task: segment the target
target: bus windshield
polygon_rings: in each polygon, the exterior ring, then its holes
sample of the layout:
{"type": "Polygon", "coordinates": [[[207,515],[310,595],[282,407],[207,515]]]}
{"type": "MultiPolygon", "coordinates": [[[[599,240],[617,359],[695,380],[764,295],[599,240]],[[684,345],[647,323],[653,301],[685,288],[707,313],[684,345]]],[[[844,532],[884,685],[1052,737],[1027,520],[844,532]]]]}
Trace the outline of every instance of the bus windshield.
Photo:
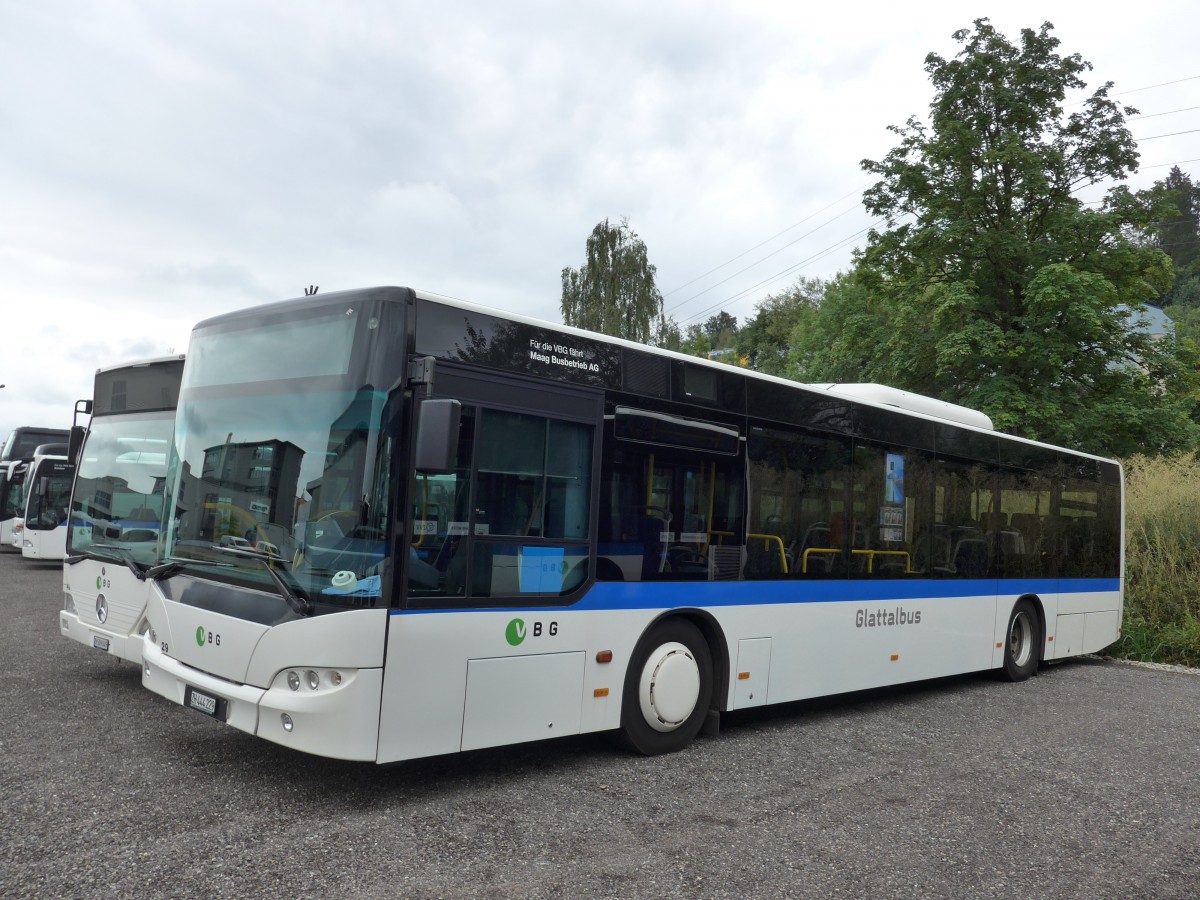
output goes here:
{"type": "Polygon", "coordinates": [[[46,444],[65,441],[69,432],[63,429],[20,427],[11,432],[6,440],[0,453],[0,461],[5,461],[32,458],[37,447],[46,444]]]}
{"type": "Polygon", "coordinates": [[[14,462],[3,465],[7,467],[0,484],[0,519],[6,520],[23,515],[25,503],[24,489],[27,464],[14,462]]]}
{"type": "MultiPolygon", "coordinates": [[[[375,603],[383,594],[381,571],[388,525],[387,480],[391,443],[379,427],[388,394],[367,382],[368,374],[355,369],[353,346],[360,331],[375,330],[376,318],[339,306],[332,310],[312,310],[289,321],[280,315],[234,327],[196,331],[188,352],[171,455],[165,555],[175,562],[203,570],[206,578],[253,586],[277,594],[280,579],[310,612],[375,603]]],[[[268,613],[245,611],[252,617],[268,613]]]]}
{"type": "Polygon", "coordinates": [[[27,477],[29,483],[25,514],[25,529],[39,531],[47,531],[66,525],[75,467],[64,459],[47,459],[40,459],[27,477]]]}
{"type": "Polygon", "coordinates": [[[139,564],[152,565],[156,560],[167,459],[174,418],[172,411],[147,415],[97,417],[93,419],[78,465],[78,474],[72,501],[72,520],[68,546],[71,554],[88,553],[108,557],[116,550],[128,551],[139,564]]]}

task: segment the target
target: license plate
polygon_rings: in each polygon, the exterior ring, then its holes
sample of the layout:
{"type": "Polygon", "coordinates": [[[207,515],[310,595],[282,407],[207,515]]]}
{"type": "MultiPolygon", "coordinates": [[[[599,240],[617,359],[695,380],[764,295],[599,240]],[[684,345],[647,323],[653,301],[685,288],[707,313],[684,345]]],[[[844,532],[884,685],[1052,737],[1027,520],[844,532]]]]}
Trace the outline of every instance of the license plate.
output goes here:
{"type": "Polygon", "coordinates": [[[227,713],[227,701],[196,689],[190,686],[186,686],[184,696],[184,706],[220,721],[225,721],[227,713]]]}
{"type": "Polygon", "coordinates": [[[97,635],[93,635],[93,647],[96,649],[107,652],[110,647],[110,641],[108,638],[97,635]]]}

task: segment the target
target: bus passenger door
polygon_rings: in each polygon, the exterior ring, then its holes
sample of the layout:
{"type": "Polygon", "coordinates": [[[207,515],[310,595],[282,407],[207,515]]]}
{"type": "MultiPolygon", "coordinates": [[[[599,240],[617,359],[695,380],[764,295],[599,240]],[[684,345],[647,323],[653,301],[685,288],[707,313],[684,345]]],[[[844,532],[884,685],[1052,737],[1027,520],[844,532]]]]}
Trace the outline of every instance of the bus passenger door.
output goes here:
{"type": "Polygon", "coordinates": [[[408,471],[408,544],[403,562],[406,581],[403,603],[389,617],[378,757],[380,763],[579,732],[584,692],[584,649],[568,611],[589,585],[595,542],[595,488],[603,393],[589,388],[439,363],[433,394],[462,403],[453,471],[439,475],[408,471]]]}
{"type": "Polygon", "coordinates": [[[618,407],[605,431],[605,461],[600,490],[600,543],[597,578],[610,581],[686,580],[738,579],[744,555],[742,526],[744,493],[740,443],[735,429],[618,407]],[[690,440],[709,443],[708,448],[679,446],[690,440]],[[721,452],[710,452],[714,441],[720,441],[721,452]]]}

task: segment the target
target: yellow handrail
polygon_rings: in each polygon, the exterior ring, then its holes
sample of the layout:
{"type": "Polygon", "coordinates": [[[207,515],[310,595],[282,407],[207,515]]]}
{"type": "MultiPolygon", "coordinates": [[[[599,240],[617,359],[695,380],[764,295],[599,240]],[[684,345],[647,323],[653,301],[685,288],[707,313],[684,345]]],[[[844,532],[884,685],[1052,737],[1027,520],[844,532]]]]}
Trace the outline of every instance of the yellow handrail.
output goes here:
{"type": "Polygon", "coordinates": [[[785,574],[789,573],[785,548],[782,538],[777,535],[751,533],[747,533],[747,539],[762,539],[765,543],[774,542],[778,545],[778,549],[782,567],[782,572],[785,574]]]}
{"type": "Polygon", "coordinates": [[[811,547],[804,551],[802,559],[802,572],[807,575],[807,565],[810,554],[839,554],[843,551],[833,548],[823,548],[811,547]]]}

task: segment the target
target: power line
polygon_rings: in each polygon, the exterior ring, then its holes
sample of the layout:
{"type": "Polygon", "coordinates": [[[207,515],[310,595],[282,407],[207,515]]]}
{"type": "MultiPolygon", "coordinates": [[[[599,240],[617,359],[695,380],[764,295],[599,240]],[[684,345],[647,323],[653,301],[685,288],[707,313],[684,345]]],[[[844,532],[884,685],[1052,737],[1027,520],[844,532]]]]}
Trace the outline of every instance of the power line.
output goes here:
{"type": "Polygon", "coordinates": [[[1170,81],[1156,84],[1121,92],[1115,93],[1110,96],[1124,96],[1130,94],[1165,86],[1176,84],[1192,80],[1200,79],[1200,75],[1196,75],[1170,81]]]}
{"type": "Polygon", "coordinates": [[[1186,163],[1196,162],[1200,162],[1200,158],[1194,158],[1196,159],[1191,159],[1159,164],[1139,166],[1139,171],[1143,169],[1160,168],[1170,166],[1175,166],[1186,163]]]}
{"type": "Polygon", "coordinates": [[[781,236],[825,211],[832,208],[856,193],[862,193],[864,188],[851,191],[836,200],[768,238],[704,273],[664,293],[664,298],[712,274],[781,236]]]}
{"type": "Polygon", "coordinates": [[[1200,129],[1193,129],[1184,131],[1160,135],[1137,138],[1134,140],[1141,142],[1151,140],[1200,132],[1200,129]]]}
{"type": "Polygon", "coordinates": [[[683,306],[700,297],[704,294],[746,272],[775,255],[809,237],[838,219],[852,212],[855,208],[851,207],[828,220],[820,225],[737,271],[677,304],[665,312],[670,313],[678,310],[683,306]]]}
{"type": "Polygon", "coordinates": [[[790,276],[803,267],[841,249],[864,234],[884,220],[880,219],[855,233],[792,265],[709,306],[685,318],[681,323],[685,325],[697,321],[705,315],[743,298],[752,292],[790,276]]]}
{"type": "Polygon", "coordinates": [[[1200,106],[1195,106],[1149,114],[1142,114],[1140,113],[1130,117],[1140,120],[1176,114],[1183,112],[1200,109],[1200,106]]]}

